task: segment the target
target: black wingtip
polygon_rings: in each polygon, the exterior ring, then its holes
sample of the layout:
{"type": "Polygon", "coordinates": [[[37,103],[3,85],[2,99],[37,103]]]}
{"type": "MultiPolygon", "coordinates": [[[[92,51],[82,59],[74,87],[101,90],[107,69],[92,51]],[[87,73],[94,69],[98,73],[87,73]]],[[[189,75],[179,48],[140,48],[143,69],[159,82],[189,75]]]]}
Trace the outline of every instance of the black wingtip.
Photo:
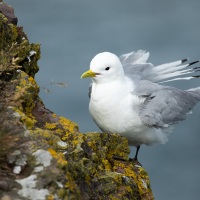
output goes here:
{"type": "Polygon", "coordinates": [[[199,71],[200,71],[199,68],[200,70],[200,67],[194,67],[193,69],[197,71],[199,71]]]}
{"type": "Polygon", "coordinates": [[[192,62],[187,65],[190,66],[199,62],[200,60],[198,60],[193,62],[192,62]]]}
{"type": "Polygon", "coordinates": [[[190,59],[186,58],[184,59],[182,59],[181,62],[183,63],[188,61],[190,59]]]}
{"type": "Polygon", "coordinates": [[[191,76],[194,78],[200,78],[200,75],[195,75],[197,76],[191,76]]]}

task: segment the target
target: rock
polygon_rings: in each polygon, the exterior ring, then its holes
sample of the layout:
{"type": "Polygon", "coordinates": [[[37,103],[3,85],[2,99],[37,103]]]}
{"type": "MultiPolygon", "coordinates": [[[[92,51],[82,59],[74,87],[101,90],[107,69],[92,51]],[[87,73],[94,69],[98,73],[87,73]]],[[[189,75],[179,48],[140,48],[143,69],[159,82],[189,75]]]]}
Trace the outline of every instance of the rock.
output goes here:
{"type": "Polygon", "coordinates": [[[126,139],[116,134],[96,133],[88,133],[84,134],[79,132],[78,125],[70,120],[56,114],[46,108],[41,100],[38,96],[39,88],[34,79],[35,74],[39,69],[37,62],[40,57],[40,44],[30,44],[22,28],[17,26],[17,21],[11,19],[16,19],[12,8],[1,1],[0,6],[0,49],[1,53],[0,60],[0,199],[16,199],[25,200],[32,199],[36,200],[45,199],[72,199],[90,200],[101,199],[153,199],[153,195],[150,187],[150,182],[146,171],[140,166],[133,162],[129,161],[128,157],[130,150],[126,139]]]}
{"type": "Polygon", "coordinates": [[[0,13],[1,13],[8,19],[9,23],[11,23],[15,25],[17,25],[18,20],[16,16],[14,14],[14,9],[6,4],[6,3],[0,1],[0,13]]]}

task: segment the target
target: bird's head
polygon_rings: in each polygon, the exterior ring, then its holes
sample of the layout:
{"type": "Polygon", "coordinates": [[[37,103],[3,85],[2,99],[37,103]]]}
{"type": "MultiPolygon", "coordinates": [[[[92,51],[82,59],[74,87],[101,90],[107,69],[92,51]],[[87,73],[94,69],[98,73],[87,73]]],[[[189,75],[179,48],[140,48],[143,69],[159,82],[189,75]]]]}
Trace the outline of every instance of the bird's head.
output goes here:
{"type": "Polygon", "coordinates": [[[104,52],[96,55],[92,60],[90,64],[90,70],[89,70],[82,74],[81,78],[86,78],[91,77],[94,82],[105,82],[113,80],[117,78],[125,76],[124,75],[124,73],[122,65],[118,57],[114,54],[108,52],[104,52]]]}

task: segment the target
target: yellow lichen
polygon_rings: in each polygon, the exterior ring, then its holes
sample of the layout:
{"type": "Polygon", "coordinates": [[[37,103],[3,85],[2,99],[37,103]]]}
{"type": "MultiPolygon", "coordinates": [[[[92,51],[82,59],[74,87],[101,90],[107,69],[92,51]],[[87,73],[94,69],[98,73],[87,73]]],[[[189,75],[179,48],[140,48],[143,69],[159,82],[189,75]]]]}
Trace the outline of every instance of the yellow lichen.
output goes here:
{"type": "Polygon", "coordinates": [[[58,152],[57,152],[51,148],[48,149],[48,150],[52,156],[52,157],[56,159],[58,164],[62,167],[67,165],[67,162],[63,154],[64,153],[58,152]]]}
{"type": "Polygon", "coordinates": [[[53,194],[51,194],[47,196],[47,200],[54,200],[55,199],[53,194]]]}
{"type": "Polygon", "coordinates": [[[150,183],[149,178],[145,170],[141,167],[139,167],[138,170],[138,185],[139,191],[141,195],[144,195],[149,192],[150,188],[150,183]]]}
{"type": "Polygon", "coordinates": [[[59,123],[67,130],[71,133],[74,133],[76,131],[74,130],[78,128],[76,127],[78,127],[76,123],[72,122],[72,121],[61,116],[59,118],[59,123]]]}
{"type": "Polygon", "coordinates": [[[91,147],[94,152],[96,152],[97,148],[94,141],[87,141],[88,146],[91,147]]]}
{"type": "Polygon", "coordinates": [[[140,196],[144,196],[147,192],[148,194],[150,189],[150,184],[148,176],[144,169],[141,167],[137,167],[133,168],[133,164],[132,166],[129,162],[129,164],[127,164],[124,162],[114,161],[114,165],[113,169],[115,172],[118,168],[122,168],[126,177],[129,177],[133,179],[136,184],[138,188],[138,190],[140,194],[140,196]]]}
{"type": "Polygon", "coordinates": [[[59,123],[66,129],[68,129],[69,125],[71,122],[71,121],[61,116],[59,118],[59,123]]]}
{"type": "Polygon", "coordinates": [[[122,184],[122,175],[118,173],[114,172],[113,173],[113,178],[118,184],[122,184]]]}
{"type": "Polygon", "coordinates": [[[69,189],[70,191],[74,192],[74,191],[77,186],[73,178],[70,173],[67,173],[66,176],[67,181],[66,182],[64,187],[65,189],[69,189]]]}
{"type": "Polygon", "coordinates": [[[29,76],[28,80],[32,85],[36,85],[36,83],[34,79],[30,76],[29,76]]]}
{"type": "Polygon", "coordinates": [[[45,124],[45,128],[49,129],[53,129],[56,128],[57,123],[50,123],[46,122],[45,124]]]}
{"type": "Polygon", "coordinates": [[[18,106],[15,107],[15,111],[19,113],[21,117],[21,121],[23,121],[27,128],[28,129],[32,129],[36,121],[35,117],[32,115],[32,111],[35,106],[33,95],[34,93],[37,94],[37,92],[35,92],[36,88],[36,84],[33,80],[33,78],[28,76],[25,72],[21,71],[18,75],[18,78],[19,82],[17,86],[16,87],[14,95],[12,96],[12,100],[16,102],[18,106]],[[23,104],[23,108],[22,106],[23,104]]]}
{"type": "Polygon", "coordinates": [[[53,112],[52,117],[56,118],[58,116],[54,113],[53,112]]]}
{"type": "Polygon", "coordinates": [[[126,190],[131,193],[133,192],[133,189],[128,185],[127,187],[126,185],[126,190]]]}
{"type": "Polygon", "coordinates": [[[57,128],[54,132],[57,134],[61,135],[63,132],[63,130],[62,130],[58,128],[58,130],[57,128]]]}
{"type": "Polygon", "coordinates": [[[21,111],[21,110],[14,107],[12,108],[17,114],[18,112],[19,117],[20,115],[20,120],[24,123],[27,129],[32,129],[34,125],[36,122],[35,118],[33,117],[34,116],[30,117],[21,111]]]}
{"type": "Polygon", "coordinates": [[[25,124],[27,129],[32,129],[33,127],[36,122],[35,118],[33,118],[35,117],[31,118],[27,116],[23,116],[21,119],[25,124]]]}
{"type": "Polygon", "coordinates": [[[80,133],[76,135],[72,141],[72,144],[75,146],[81,145],[84,141],[83,140],[83,134],[80,133]]]}
{"type": "Polygon", "coordinates": [[[104,168],[106,171],[110,171],[111,170],[111,166],[108,160],[104,159],[102,159],[102,161],[104,168]]]}

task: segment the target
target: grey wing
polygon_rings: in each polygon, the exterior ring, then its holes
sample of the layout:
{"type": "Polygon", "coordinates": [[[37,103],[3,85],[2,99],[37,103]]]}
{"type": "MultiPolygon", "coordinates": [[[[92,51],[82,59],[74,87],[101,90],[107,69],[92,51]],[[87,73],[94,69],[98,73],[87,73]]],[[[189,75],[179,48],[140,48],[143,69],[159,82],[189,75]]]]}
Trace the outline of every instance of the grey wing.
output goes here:
{"type": "Polygon", "coordinates": [[[190,93],[186,91],[181,91],[175,88],[168,87],[163,89],[155,91],[148,96],[145,101],[139,113],[139,116],[141,120],[145,125],[154,127],[159,128],[164,128],[183,120],[187,117],[186,116],[194,106],[200,99],[190,93]]]}
{"type": "Polygon", "coordinates": [[[126,75],[131,76],[136,75],[141,77],[141,79],[146,80],[144,79],[152,81],[151,80],[151,78],[147,78],[152,74],[153,68],[154,66],[150,63],[144,63],[142,64],[132,64],[134,65],[127,64],[123,65],[124,71],[126,75]]]}
{"type": "Polygon", "coordinates": [[[139,51],[127,53],[120,56],[120,60],[123,66],[126,75],[135,79],[135,76],[139,76],[141,80],[148,80],[154,82],[161,82],[159,81],[166,82],[180,80],[189,80],[193,78],[197,78],[197,76],[193,76],[181,77],[178,76],[186,75],[197,72],[199,68],[195,67],[193,68],[191,67],[192,65],[200,61],[197,61],[189,63],[184,63],[189,60],[188,59],[184,59],[173,62],[163,64],[156,66],[150,63],[147,63],[150,54],[149,53],[142,50],[137,50],[139,51]]]}
{"type": "Polygon", "coordinates": [[[145,52],[144,50],[139,50],[135,52],[134,51],[126,54],[121,55],[119,58],[121,62],[123,65],[126,64],[137,64],[146,63],[147,59],[148,61],[149,56],[149,52],[145,52]]]}
{"type": "Polygon", "coordinates": [[[88,94],[89,98],[91,97],[92,89],[92,82],[89,86],[89,90],[88,94]]]}
{"type": "Polygon", "coordinates": [[[143,79],[151,73],[153,69],[153,65],[150,63],[146,63],[149,57],[149,52],[146,52],[142,50],[139,50],[135,52],[134,51],[126,54],[124,54],[119,57],[124,69],[125,74],[131,76],[135,75],[139,76],[143,79]]]}

